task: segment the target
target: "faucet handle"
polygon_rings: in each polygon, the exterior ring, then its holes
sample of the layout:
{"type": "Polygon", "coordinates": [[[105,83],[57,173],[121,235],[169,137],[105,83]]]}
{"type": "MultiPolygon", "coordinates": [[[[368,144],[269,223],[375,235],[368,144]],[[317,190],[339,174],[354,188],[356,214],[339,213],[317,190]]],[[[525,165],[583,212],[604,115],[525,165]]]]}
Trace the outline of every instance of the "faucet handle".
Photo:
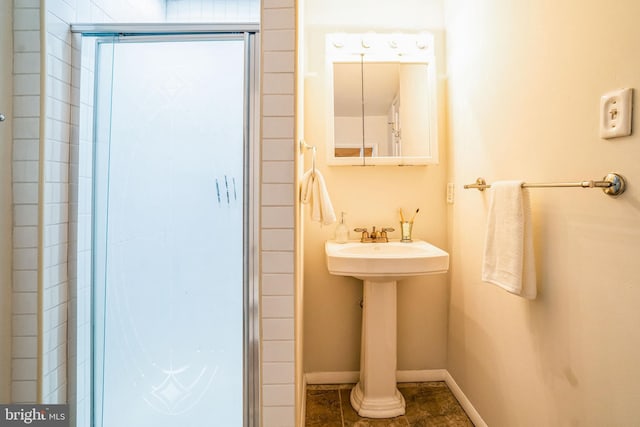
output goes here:
{"type": "Polygon", "coordinates": [[[369,239],[369,233],[368,233],[366,228],[355,228],[353,231],[362,233],[361,236],[361,242],[363,242],[368,239],[369,239]]]}
{"type": "Polygon", "coordinates": [[[359,227],[361,228],[355,228],[354,231],[362,233],[362,237],[364,238],[369,236],[369,233],[367,232],[367,228],[363,228],[359,227]]]}
{"type": "Polygon", "coordinates": [[[391,232],[395,231],[395,229],[391,227],[383,227],[381,232],[380,233],[380,237],[381,241],[386,242],[388,242],[388,239],[387,232],[391,232]]]}

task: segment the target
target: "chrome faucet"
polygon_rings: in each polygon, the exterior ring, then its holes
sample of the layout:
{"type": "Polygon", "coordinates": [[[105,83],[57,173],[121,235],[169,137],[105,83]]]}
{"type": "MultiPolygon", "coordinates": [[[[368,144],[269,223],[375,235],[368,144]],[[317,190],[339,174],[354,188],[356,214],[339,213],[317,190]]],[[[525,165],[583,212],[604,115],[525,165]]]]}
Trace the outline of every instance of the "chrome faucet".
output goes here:
{"type": "Polygon", "coordinates": [[[395,229],[390,227],[383,227],[380,232],[376,230],[376,226],[373,226],[371,233],[368,232],[367,228],[355,228],[354,231],[361,233],[361,242],[364,243],[370,242],[371,243],[383,243],[388,242],[388,237],[387,233],[395,231],[395,229]]]}

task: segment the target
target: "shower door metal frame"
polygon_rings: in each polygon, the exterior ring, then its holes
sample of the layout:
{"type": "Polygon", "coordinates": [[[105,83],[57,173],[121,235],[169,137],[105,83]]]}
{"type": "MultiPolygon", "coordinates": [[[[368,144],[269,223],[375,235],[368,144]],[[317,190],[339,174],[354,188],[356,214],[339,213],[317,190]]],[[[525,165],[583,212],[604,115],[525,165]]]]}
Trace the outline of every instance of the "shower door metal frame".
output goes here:
{"type": "Polygon", "coordinates": [[[221,40],[229,36],[244,39],[245,54],[243,144],[244,157],[243,186],[243,423],[244,427],[260,427],[260,370],[259,275],[259,240],[260,236],[259,221],[260,158],[259,139],[260,108],[259,91],[259,24],[249,23],[230,23],[226,24],[73,24],[70,32],[103,39],[110,42],[158,41],[168,42],[183,40],[221,40]]]}

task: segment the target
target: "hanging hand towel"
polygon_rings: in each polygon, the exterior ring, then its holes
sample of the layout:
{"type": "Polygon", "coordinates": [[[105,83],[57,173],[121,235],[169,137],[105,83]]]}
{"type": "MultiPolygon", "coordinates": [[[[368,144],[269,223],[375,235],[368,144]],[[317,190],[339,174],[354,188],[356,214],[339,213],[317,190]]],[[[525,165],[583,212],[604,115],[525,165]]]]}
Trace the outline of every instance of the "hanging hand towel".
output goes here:
{"type": "Polygon", "coordinates": [[[530,207],[528,190],[522,188],[522,181],[504,181],[491,184],[491,198],[488,215],[482,275],[482,280],[497,285],[510,292],[528,299],[535,299],[537,293],[536,284],[536,278],[530,207]]]}
{"type": "Polygon", "coordinates": [[[305,173],[302,180],[301,191],[301,201],[305,204],[310,204],[311,212],[311,219],[326,225],[336,222],[336,216],[322,174],[317,170],[312,169],[305,173]]]}

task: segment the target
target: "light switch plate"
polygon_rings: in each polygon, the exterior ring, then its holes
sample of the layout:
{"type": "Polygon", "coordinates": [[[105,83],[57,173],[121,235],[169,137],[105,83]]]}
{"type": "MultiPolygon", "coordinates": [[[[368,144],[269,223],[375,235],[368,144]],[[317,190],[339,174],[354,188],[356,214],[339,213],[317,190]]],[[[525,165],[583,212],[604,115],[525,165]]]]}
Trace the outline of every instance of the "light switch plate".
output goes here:
{"type": "Polygon", "coordinates": [[[446,192],[446,200],[448,204],[453,204],[454,202],[454,184],[452,183],[447,183],[446,192]]]}
{"type": "Polygon", "coordinates": [[[631,135],[632,98],[633,89],[629,88],[624,88],[609,92],[603,95],[600,100],[600,138],[607,139],[631,135]]]}

